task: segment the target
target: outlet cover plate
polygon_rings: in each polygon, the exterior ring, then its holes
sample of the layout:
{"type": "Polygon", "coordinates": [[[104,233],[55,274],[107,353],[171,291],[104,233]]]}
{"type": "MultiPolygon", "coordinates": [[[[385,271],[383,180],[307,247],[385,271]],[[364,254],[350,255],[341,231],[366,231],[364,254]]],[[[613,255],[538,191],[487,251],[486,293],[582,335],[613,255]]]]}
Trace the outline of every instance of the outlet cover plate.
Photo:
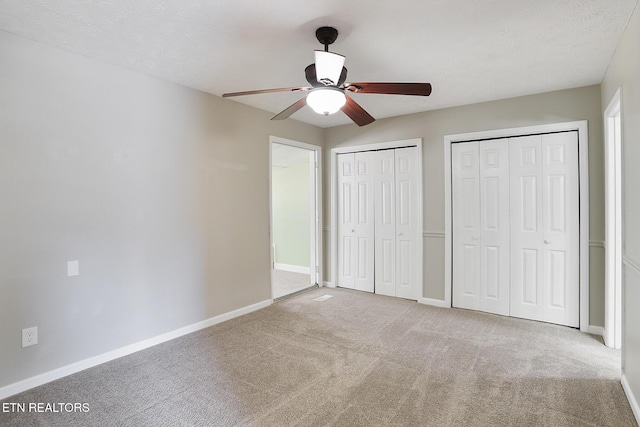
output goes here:
{"type": "Polygon", "coordinates": [[[67,273],[69,277],[78,276],[79,274],[79,262],[78,260],[74,260],[72,261],[68,261],[67,266],[67,273]]]}
{"type": "Polygon", "coordinates": [[[22,330],[22,348],[30,346],[35,345],[38,343],[38,328],[36,327],[30,327],[32,328],[27,328],[22,330]]]}

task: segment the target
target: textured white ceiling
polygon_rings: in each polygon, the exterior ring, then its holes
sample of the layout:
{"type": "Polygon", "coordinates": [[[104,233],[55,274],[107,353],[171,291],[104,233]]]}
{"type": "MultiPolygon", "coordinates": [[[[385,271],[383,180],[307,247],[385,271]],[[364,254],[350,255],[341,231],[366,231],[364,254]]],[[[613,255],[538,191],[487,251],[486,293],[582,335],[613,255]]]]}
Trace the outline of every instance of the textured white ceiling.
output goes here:
{"type": "MultiPolygon", "coordinates": [[[[92,0],[0,0],[0,29],[137,71],[218,95],[224,92],[305,85],[304,68],[313,61],[313,50],[321,48],[314,35],[316,27],[334,25],[341,33],[330,49],[347,57],[348,81],[432,82],[434,91],[430,97],[355,94],[353,98],[377,119],[422,111],[600,83],[618,41],[638,0],[403,0],[328,0],[309,2],[297,0],[92,0]]],[[[234,100],[276,113],[296,101],[301,94],[275,93],[234,98],[234,100]]],[[[340,112],[328,117],[318,115],[305,108],[291,117],[323,128],[351,122],[340,112]]]]}

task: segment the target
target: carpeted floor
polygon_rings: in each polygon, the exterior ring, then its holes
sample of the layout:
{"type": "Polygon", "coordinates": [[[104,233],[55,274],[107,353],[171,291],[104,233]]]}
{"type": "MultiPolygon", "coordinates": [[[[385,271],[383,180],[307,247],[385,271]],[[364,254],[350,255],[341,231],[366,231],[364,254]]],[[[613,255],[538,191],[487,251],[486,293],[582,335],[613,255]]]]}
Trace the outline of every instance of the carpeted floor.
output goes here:
{"type": "Polygon", "coordinates": [[[272,269],[272,276],[273,298],[276,299],[294,293],[312,286],[310,275],[275,269],[272,269]]]}
{"type": "Polygon", "coordinates": [[[88,402],[90,409],[87,413],[0,414],[0,425],[105,426],[325,426],[637,426],[619,381],[619,352],[606,348],[598,338],[570,328],[455,309],[440,309],[408,301],[346,290],[321,288],[306,292],[250,314],[79,373],[10,398],[4,402],[88,402]],[[321,302],[312,299],[325,294],[334,296],[321,302]]]}

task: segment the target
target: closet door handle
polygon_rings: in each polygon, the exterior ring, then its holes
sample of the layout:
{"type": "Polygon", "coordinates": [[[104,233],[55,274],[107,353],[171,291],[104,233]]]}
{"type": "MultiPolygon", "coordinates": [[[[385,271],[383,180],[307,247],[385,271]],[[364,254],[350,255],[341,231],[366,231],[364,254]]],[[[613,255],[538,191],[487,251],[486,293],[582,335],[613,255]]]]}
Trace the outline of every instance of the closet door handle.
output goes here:
{"type": "Polygon", "coordinates": [[[549,244],[552,242],[550,240],[546,240],[545,238],[544,243],[545,244],[549,244]]]}
{"type": "Polygon", "coordinates": [[[403,236],[403,232],[402,232],[398,233],[399,238],[401,236],[403,236]]]}

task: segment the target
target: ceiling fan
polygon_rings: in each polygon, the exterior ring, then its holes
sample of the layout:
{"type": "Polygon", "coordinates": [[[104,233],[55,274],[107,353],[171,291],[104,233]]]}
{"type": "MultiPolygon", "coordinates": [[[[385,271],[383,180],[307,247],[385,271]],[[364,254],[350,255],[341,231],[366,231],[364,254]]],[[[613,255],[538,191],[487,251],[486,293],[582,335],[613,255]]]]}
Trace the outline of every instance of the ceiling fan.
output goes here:
{"type": "Polygon", "coordinates": [[[430,83],[400,83],[378,82],[345,83],[348,70],[344,67],[345,57],[328,51],[328,46],[337,39],[338,32],[335,28],[326,26],[316,29],[316,37],[320,43],[324,45],[324,51],[315,50],[315,63],[311,64],[305,68],[305,76],[311,87],[294,87],[258,90],[228,93],[221,95],[225,97],[229,97],[279,92],[308,92],[308,94],[272,118],[272,120],[279,120],[286,119],[306,105],[310,106],[314,111],[320,114],[329,115],[341,110],[360,127],[371,123],[376,120],[350,97],[345,94],[350,93],[407,95],[422,96],[429,96],[432,89],[430,83]]]}

